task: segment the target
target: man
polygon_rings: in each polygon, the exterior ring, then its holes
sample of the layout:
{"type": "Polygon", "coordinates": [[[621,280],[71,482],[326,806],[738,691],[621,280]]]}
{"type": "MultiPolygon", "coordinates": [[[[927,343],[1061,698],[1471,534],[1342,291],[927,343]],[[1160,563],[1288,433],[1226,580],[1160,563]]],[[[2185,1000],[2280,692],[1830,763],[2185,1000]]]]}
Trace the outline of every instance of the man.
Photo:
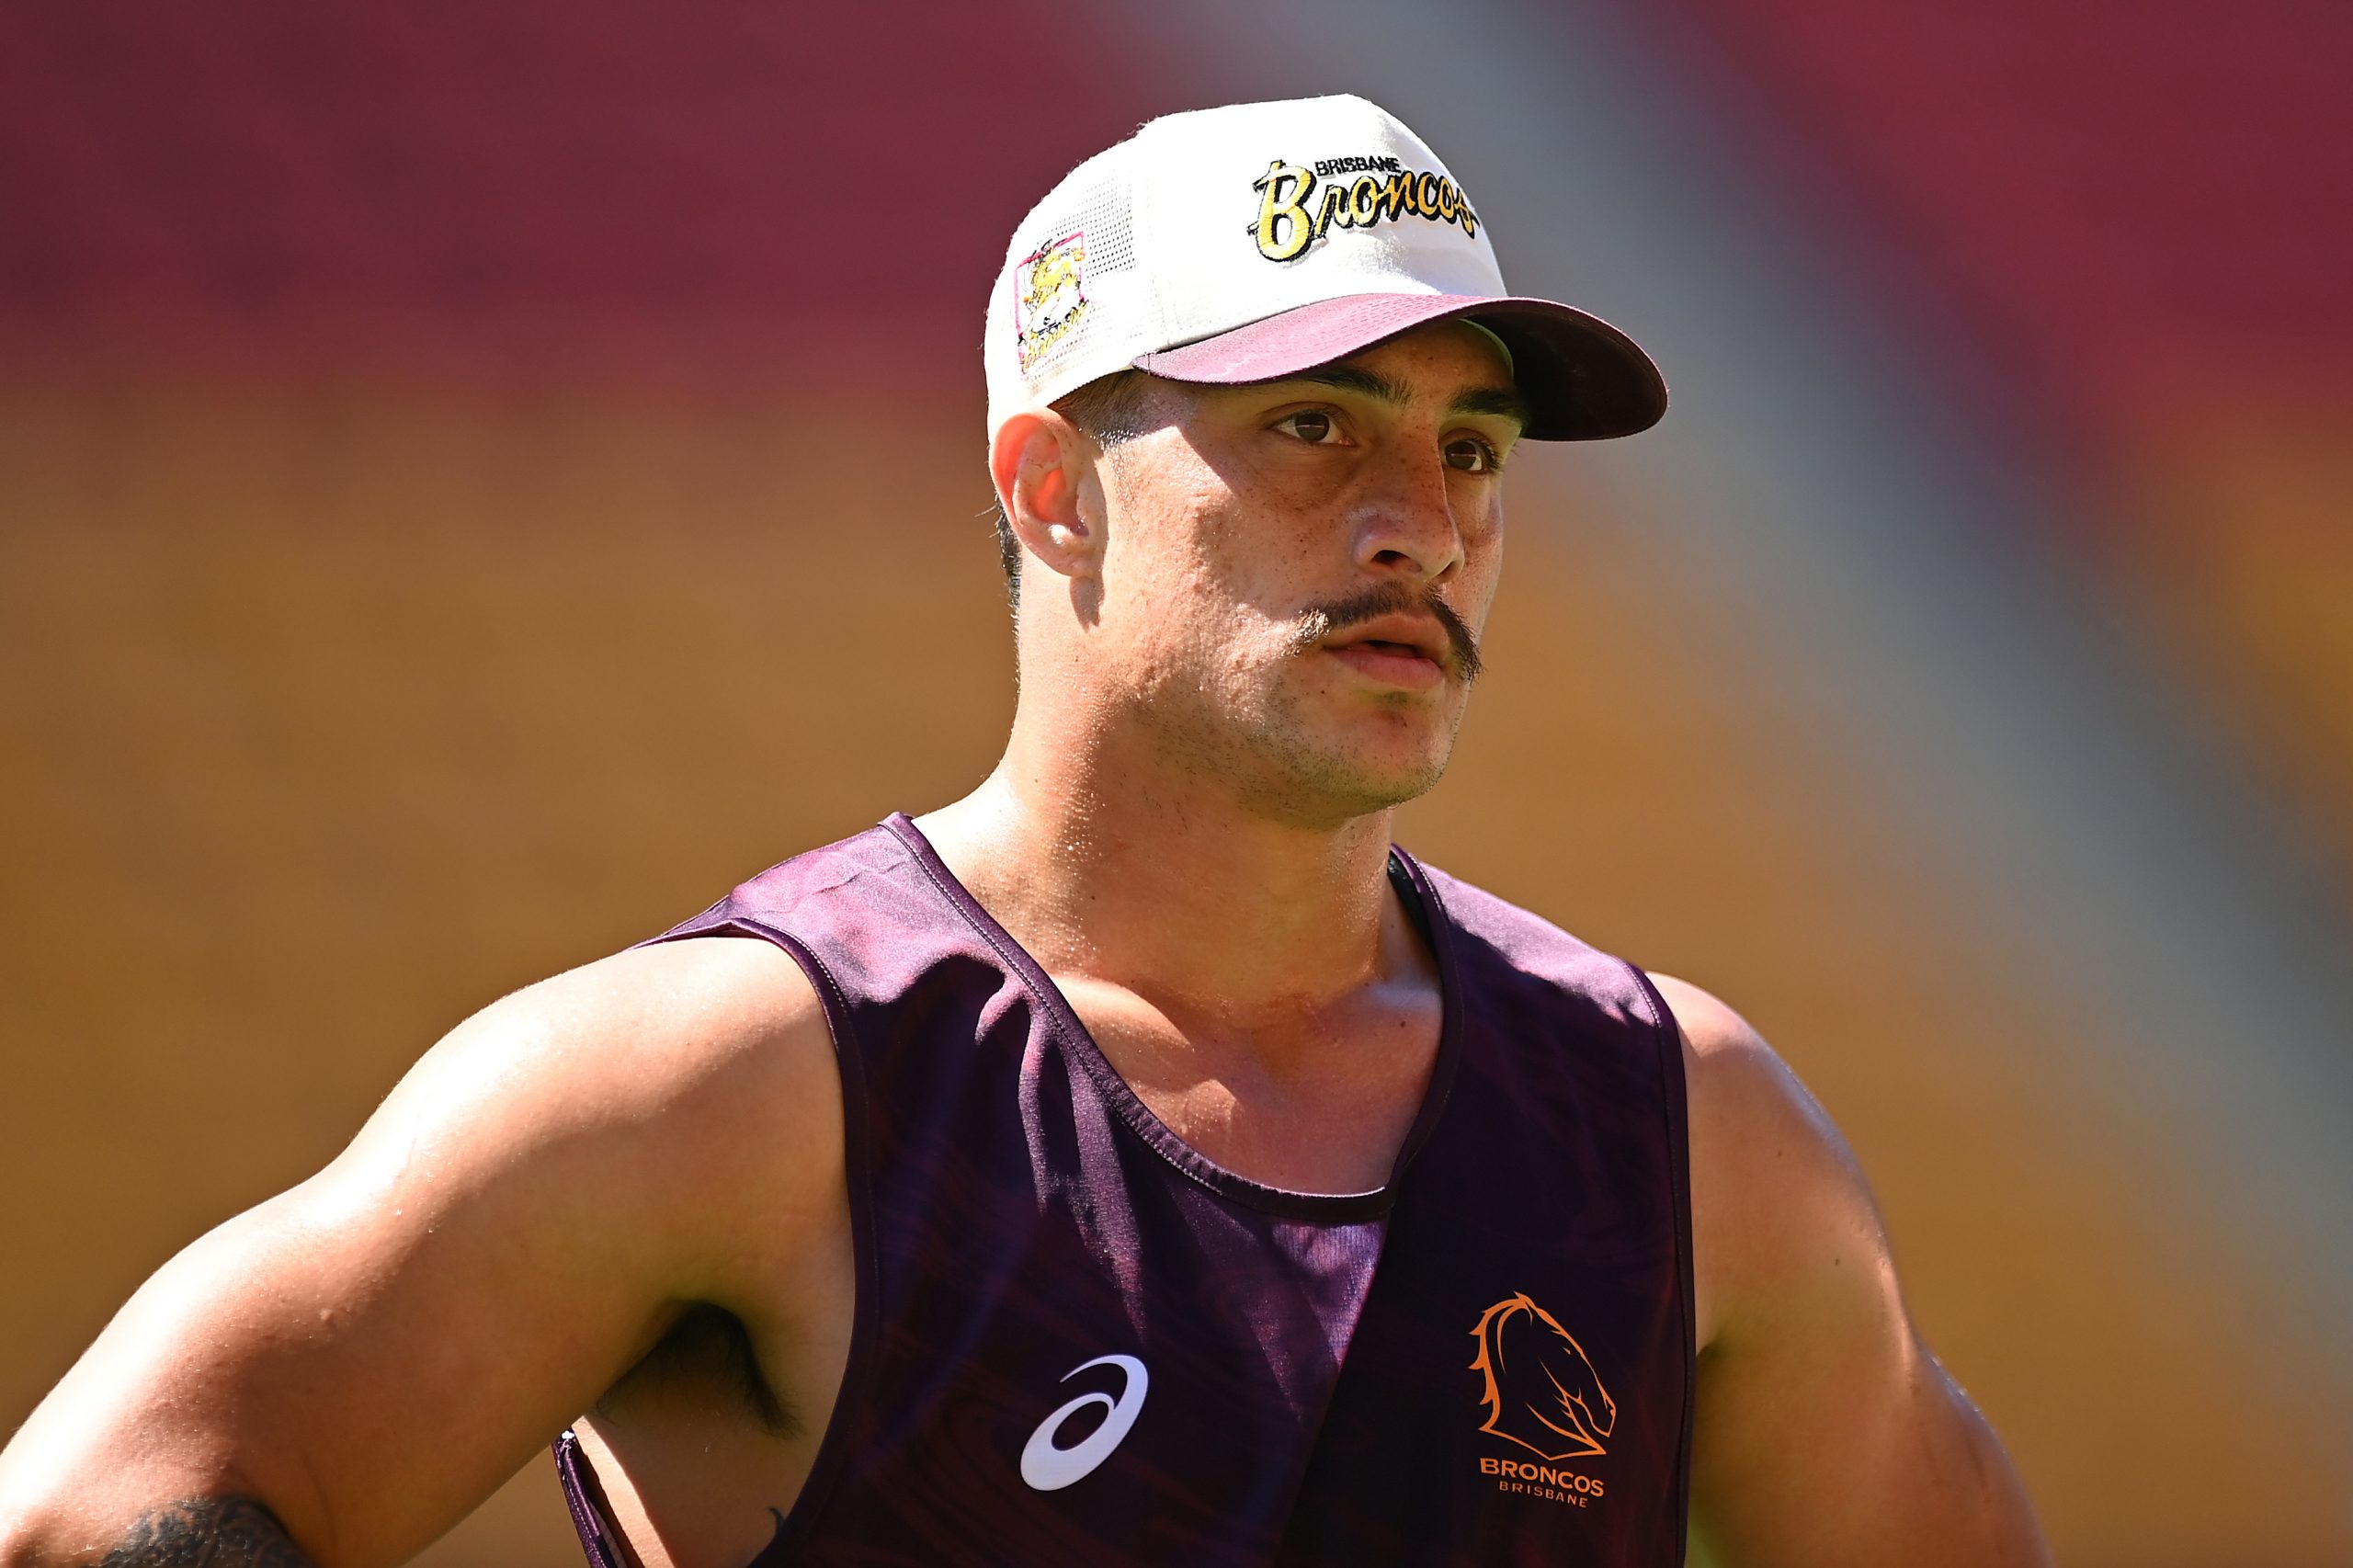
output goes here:
{"type": "Polygon", "coordinates": [[[592,1561],[717,1568],[786,1562],[1680,1562],[1688,1508],[1725,1563],[2020,1564],[2044,1560],[2026,1503],[1995,1438],[1915,1340],[1867,1191],[1832,1128],[1753,1032],[1704,992],[1625,965],[1391,848],[1391,811],[1438,778],[1461,714],[1501,561],[1501,472],[1517,440],[1632,434],[1665,410],[1657,371],[1621,333],[1570,307],[1506,295],[1482,215],[1424,143],[1373,105],[1345,97],[1176,115],[1080,166],[1017,230],[987,318],[992,467],[1017,609],[1021,700],[1004,760],[972,796],[779,866],[671,935],[499,1002],[433,1049],[327,1170],[194,1244],[136,1295],[0,1460],[0,1563],[380,1565],[413,1555],[549,1440],[592,1561]]]}

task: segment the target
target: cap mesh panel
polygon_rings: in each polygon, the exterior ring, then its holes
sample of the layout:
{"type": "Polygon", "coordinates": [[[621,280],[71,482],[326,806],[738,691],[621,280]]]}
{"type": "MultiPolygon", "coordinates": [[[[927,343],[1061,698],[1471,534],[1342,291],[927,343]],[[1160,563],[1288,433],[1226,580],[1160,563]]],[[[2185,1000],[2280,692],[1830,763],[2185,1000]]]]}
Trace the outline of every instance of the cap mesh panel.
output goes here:
{"type": "Polygon", "coordinates": [[[1027,366],[1028,379],[1034,387],[1097,335],[1097,302],[1092,282],[1107,274],[1131,270],[1135,264],[1130,206],[1125,182],[1109,181],[1090,187],[1079,197],[1067,220],[1051,226],[1043,243],[1074,233],[1081,234],[1084,252],[1080,287],[1090,307],[1069,329],[1027,366]]]}

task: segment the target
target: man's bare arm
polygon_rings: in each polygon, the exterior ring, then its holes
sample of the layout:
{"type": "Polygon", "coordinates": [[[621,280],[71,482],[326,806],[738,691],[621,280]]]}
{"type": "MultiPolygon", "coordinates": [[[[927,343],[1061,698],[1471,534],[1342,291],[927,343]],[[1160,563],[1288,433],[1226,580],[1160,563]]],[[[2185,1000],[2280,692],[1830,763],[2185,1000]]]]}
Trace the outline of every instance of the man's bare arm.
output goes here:
{"type": "Polygon", "coordinates": [[[517,994],[460,1027],[417,1064],[346,1152],[318,1176],[201,1237],[143,1286],[0,1454],[0,1563],[11,1568],[206,1564],[370,1568],[404,1561],[456,1522],[644,1355],[688,1302],[753,1312],[782,1256],[828,1221],[840,1184],[840,1095],[820,1008],[791,960],[763,942],[710,940],[625,953],[517,994]]]}
{"type": "Polygon", "coordinates": [[[1658,979],[1686,1033],[1700,1343],[1694,1479],[1694,1531],[1723,1568],[1837,1568],[1902,1562],[1909,1568],[2030,1568],[2049,1561],[2024,1491],[1992,1430],[1920,1342],[1903,1302],[1882,1226],[1859,1169],[1826,1116],[1756,1032],[1715,998],[1681,982],[1658,979]]]}

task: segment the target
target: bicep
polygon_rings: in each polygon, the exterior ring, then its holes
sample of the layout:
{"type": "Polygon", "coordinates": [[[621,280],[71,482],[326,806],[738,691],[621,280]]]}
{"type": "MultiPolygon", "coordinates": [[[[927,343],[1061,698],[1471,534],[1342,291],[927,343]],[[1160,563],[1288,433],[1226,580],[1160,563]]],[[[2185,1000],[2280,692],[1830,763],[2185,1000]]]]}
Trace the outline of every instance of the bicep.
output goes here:
{"type": "Polygon", "coordinates": [[[1885,1350],[1856,1354],[1827,1346],[1786,1359],[1768,1351],[1728,1349],[1701,1366],[1693,1472],[1694,1533],[1721,1568],[1901,1563],[1955,1568],[2020,1568],[2047,1562],[2024,1492],[1991,1429],[1933,1359],[1907,1335],[1891,1335],[1885,1350]]]}
{"type": "MultiPolygon", "coordinates": [[[[683,960],[628,955],[498,1005],[428,1053],[342,1155],[318,1176],[205,1235],[147,1281],[9,1447],[6,1486],[85,1527],[92,1541],[156,1500],[202,1494],[257,1497],[324,1563],[396,1562],[422,1548],[510,1474],[650,1346],[684,1300],[725,1296],[733,1260],[710,1230],[708,1190],[733,1154],[722,1127],[750,1096],[725,1045],[684,1066],[660,1047],[663,1019],[631,1016],[677,998],[642,995],[646,973],[683,960]]],[[[747,1053],[769,1020],[737,1018],[747,1053]]],[[[698,955],[683,963],[746,961],[742,954],[698,955]]]]}
{"type": "Polygon", "coordinates": [[[318,1192],[305,1186],[229,1221],[186,1249],[141,1288],[12,1444],[10,1480],[103,1542],[153,1504],[186,1496],[238,1495],[262,1500],[321,1562],[396,1562],[430,1540],[525,1460],[533,1447],[597,1393],[597,1373],[643,1331],[643,1313],[562,1290],[556,1278],[523,1278],[500,1257],[501,1202],[409,1203],[404,1187],[382,1189],[383,1220],[321,1216],[318,1192]]]}
{"type": "Polygon", "coordinates": [[[2029,1563],[2043,1561],[2030,1512],[1997,1439],[1922,1345],[1905,1308],[1880,1216],[1859,1169],[1830,1120],[1763,1041],[1711,997],[1669,982],[1664,985],[1689,1037],[1695,1250],[1705,1290],[1693,1465],[1694,1527],[1724,1568],[1785,1563],[2029,1563]]]}

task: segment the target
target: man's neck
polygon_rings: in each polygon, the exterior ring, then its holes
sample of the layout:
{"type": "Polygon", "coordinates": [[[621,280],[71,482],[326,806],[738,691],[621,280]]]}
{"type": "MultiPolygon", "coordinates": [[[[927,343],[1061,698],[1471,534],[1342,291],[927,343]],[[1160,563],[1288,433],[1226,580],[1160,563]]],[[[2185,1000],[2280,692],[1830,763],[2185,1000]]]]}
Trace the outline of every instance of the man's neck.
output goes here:
{"type": "Polygon", "coordinates": [[[1123,779],[1066,756],[1044,761],[1017,746],[972,795],[922,818],[918,824],[959,880],[1050,972],[1110,983],[1188,1012],[1202,1010],[1245,1025],[1255,1015],[1295,1015],[1337,1003],[1415,964],[1385,876],[1392,813],[1382,811],[1324,828],[1273,822],[1255,813],[1211,780],[1123,779]]]}

